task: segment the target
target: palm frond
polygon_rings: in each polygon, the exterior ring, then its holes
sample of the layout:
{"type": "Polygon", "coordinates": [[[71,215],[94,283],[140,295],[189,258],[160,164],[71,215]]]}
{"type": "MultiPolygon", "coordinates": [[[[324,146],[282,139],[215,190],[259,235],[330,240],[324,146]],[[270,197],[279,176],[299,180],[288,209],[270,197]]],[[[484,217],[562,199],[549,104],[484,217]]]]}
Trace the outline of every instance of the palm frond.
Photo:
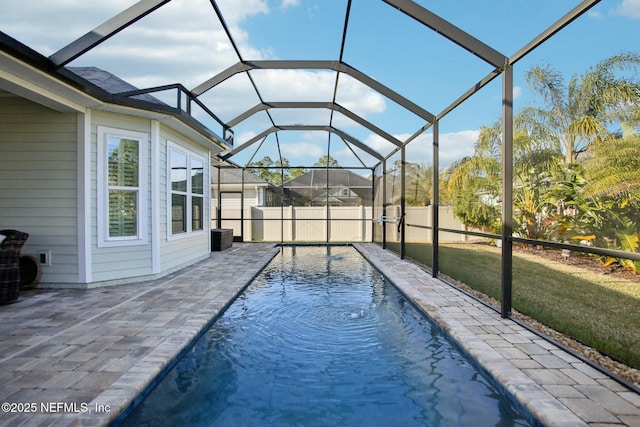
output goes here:
{"type": "Polygon", "coordinates": [[[563,77],[561,73],[548,65],[546,66],[535,66],[527,72],[525,78],[528,85],[532,91],[542,96],[546,103],[553,108],[562,108],[566,97],[566,88],[563,81],[563,77]]]}
{"type": "Polygon", "coordinates": [[[586,197],[611,197],[617,199],[632,197],[636,199],[640,198],[640,138],[636,136],[626,138],[612,139],[592,150],[592,157],[583,163],[589,180],[584,190],[586,197]]]}

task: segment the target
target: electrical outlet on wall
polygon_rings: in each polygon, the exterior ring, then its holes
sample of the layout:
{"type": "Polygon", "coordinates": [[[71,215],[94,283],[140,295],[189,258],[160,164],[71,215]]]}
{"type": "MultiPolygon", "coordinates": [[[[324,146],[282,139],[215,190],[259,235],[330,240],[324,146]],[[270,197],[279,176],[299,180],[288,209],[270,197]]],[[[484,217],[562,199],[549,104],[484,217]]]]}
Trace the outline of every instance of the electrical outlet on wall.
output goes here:
{"type": "Polygon", "coordinates": [[[38,251],[38,259],[41,265],[52,265],[52,255],[51,250],[40,250],[42,251],[38,251]]]}

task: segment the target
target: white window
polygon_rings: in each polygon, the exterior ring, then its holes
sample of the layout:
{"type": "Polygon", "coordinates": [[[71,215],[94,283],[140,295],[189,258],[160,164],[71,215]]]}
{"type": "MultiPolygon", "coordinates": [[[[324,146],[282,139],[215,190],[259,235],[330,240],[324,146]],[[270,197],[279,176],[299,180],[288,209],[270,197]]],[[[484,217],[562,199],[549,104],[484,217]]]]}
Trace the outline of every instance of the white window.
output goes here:
{"type": "Polygon", "coordinates": [[[264,188],[258,187],[256,187],[257,195],[257,206],[265,206],[264,188]]]}
{"type": "Polygon", "coordinates": [[[148,136],[142,133],[102,127],[98,127],[98,154],[97,158],[98,166],[97,176],[98,180],[98,247],[146,244],[148,236],[147,225],[146,192],[147,182],[147,146],[148,136]]]}
{"type": "Polygon", "coordinates": [[[170,193],[169,201],[170,205],[170,235],[177,235],[204,230],[205,213],[204,209],[205,187],[205,161],[195,154],[181,147],[170,144],[168,163],[170,167],[169,185],[170,193]]]}

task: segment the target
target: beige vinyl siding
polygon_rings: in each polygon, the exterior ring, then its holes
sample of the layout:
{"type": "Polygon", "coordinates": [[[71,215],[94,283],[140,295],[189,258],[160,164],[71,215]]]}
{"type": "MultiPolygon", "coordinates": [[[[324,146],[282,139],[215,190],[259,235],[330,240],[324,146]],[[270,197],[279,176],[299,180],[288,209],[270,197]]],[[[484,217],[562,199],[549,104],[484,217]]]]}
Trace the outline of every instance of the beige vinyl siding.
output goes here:
{"type": "Polygon", "coordinates": [[[241,199],[241,193],[229,192],[223,192],[221,195],[221,228],[228,229],[233,229],[233,236],[241,236],[241,199]]]}
{"type": "Polygon", "coordinates": [[[99,254],[94,253],[93,272],[92,282],[105,282],[149,275],[152,273],[152,267],[150,251],[145,245],[146,250],[142,250],[136,246],[105,248],[100,248],[99,254]]]}
{"type": "MultiPolygon", "coordinates": [[[[145,193],[141,196],[146,198],[147,202],[145,211],[138,214],[148,216],[147,229],[142,231],[148,235],[147,243],[143,245],[106,247],[97,247],[98,237],[97,229],[98,225],[97,200],[97,156],[98,126],[144,133],[146,133],[150,143],[151,120],[98,111],[93,111],[91,128],[91,228],[92,274],[92,282],[103,282],[114,281],[153,274],[152,262],[151,209],[150,199],[151,195],[151,170],[150,162],[147,162],[147,169],[142,173],[147,183],[145,193]]],[[[140,155],[150,159],[152,146],[149,142],[146,153],[141,151],[140,155]]]]}
{"type": "MultiPolygon", "coordinates": [[[[221,196],[222,201],[221,206],[222,210],[227,212],[227,217],[238,217],[239,219],[240,214],[239,212],[241,208],[241,192],[225,192],[223,189],[221,196]]],[[[244,202],[246,205],[247,201],[245,198],[244,202]]]]}
{"type": "Polygon", "coordinates": [[[78,282],[77,218],[77,115],[73,113],[61,113],[24,99],[4,93],[0,95],[0,228],[17,229],[31,234],[21,253],[35,255],[42,251],[50,251],[52,264],[43,266],[41,283],[74,283],[78,282]]]}
{"type": "MultiPolygon", "coordinates": [[[[224,193],[222,200],[222,208],[235,210],[239,210],[241,205],[240,202],[240,197],[241,185],[221,185],[221,192],[224,193]]],[[[256,198],[255,191],[252,191],[246,187],[245,192],[244,205],[245,209],[256,205],[256,198]]],[[[218,201],[217,196],[218,186],[214,183],[211,187],[211,204],[212,212],[215,213],[215,211],[218,206],[218,201]]],[[[211,217],[215,219],[213,213],[211,217]]]]}
{"type": "MultiPolygon", "coordinates": [[[[223,184],[220,191],[225,193],[222,199],[222,218],[226,218],[221,223],[222,228],[233,228],[235,237],[240,235],[242,230],[244,242],[253,240],[251,222],[252,208],[258,206],[259,197],[258,196],[258,187],[251,184],[246,185],[244,191],[244,198],[243,202],[245,227],[241,230],[241,222],[238,218],[240,218],[240,193],[228,193],[231,192],[241,192],[241,185],[231,184],[223,184]],[[232,220],[228,218],[236,218],[232,220]]],[[[211,227],[216,229],[217,225],[215,215],[218,204],[216,194],[218,187],[216,183],[211,186],[212,195],[211,204],[211,227]]],[[[265,191],[264,187],[259,190],[265,191]]]]}
{"type": "MultiPolygon", "coordinates": [[[[160,229],[161,238],[160,242],[160,258],[162,270],[170,270],[187,265],[208,256],[210,252],[209,237],[210,212],[204,208],[204,230],[177,236],[169,236],[168,225],[168,170],[167,157],[169,141],[201,157],[205,162],[205,182],[210,182],[210,173],[208,169],[209,157],[208,151],[193,143],[183,136],[161,125],[160,134],[160,150],[159,161],[160,165],[159,186],[160,208],[162,223],[160,229]]],[[[210,194],[205,185],[205,193],[204,206],[210,206],[210,194]]]]}

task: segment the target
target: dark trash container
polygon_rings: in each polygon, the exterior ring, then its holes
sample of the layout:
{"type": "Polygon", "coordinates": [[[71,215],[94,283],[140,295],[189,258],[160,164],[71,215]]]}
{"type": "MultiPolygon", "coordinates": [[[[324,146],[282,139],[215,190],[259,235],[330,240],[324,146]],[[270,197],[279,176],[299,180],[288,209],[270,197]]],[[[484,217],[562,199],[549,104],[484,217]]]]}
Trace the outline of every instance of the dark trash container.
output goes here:
{"type": "Polygon", "coordinates": [[[39,283],[42,273],[42,268],[40,262],[36,257],[29,255],[21,255],[19,259],[20,281],[20,289],[22,290],[35,287],[39,283]]]}
{"type": "Polygon", "coordinates": [[[20,268],[19,266],[20,252],[29,235],[25,233],[15,230],[0,230],[0,239],[4,239],[0,243],[0,305],[7,304],[17,299],[20,288],[20,268]]]}
{"type": "Polygon", "coordinates": [[[233,229],[211,229],[211,251],[222,251],[231,247],[233,242],[233,229]]]}

